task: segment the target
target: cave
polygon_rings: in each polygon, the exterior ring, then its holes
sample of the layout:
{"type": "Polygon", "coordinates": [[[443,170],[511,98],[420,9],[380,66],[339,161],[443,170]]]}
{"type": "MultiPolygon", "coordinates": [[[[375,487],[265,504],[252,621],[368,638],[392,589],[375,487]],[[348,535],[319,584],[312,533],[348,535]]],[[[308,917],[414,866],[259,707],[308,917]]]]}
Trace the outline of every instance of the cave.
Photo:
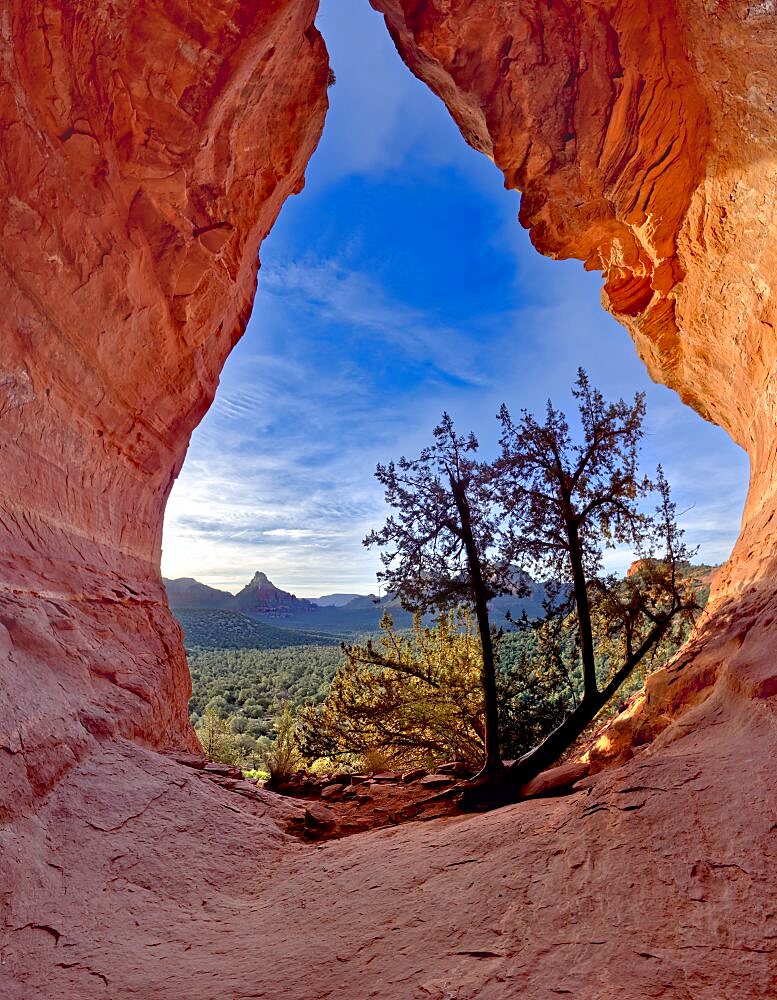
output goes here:
{"type": "Polygon", "coordinates": [[[771,521],[774,515],[775,131],[777,17],[772,3],[683,0],[536,3],[529,0],[373,0],[406,66],[446,104],[467,143],[491,158],[522,199],[520,219],[538,251],[603,272],[603,305],[626,327],[650,373],[748,452],[752,474],[741,534],[692,639],[677,658],[650,678],[640,701],[616,722],[585,794],[525,803],[439,827],[407,825],[310,849],[289,842],[282,803],[266,798],[245,807],[195,777],[175,759],[197,747],[187,716],[189,677],[179,628],[167,607],[159,570],[163,513],[193,430],[213,401],[224,360],[245,329],[255,292],[259,249],[287,197],[301,190],[305,168],[324,127],[330,70],[313,0],[202,3],[114,0],[9,0],[2,18],[3,348],[0,378],[0,595],[3,927],[0,984],[7,997],[498,997],[570,994],[585,997],[772,997],[777,989],[773,908],[777,603],[771,521]]]}

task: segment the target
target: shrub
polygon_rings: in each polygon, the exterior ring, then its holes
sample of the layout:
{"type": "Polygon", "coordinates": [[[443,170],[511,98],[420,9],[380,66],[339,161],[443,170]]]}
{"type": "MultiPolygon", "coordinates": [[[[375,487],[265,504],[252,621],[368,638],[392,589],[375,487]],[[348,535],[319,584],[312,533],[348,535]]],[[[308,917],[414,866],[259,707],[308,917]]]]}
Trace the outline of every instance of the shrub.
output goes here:
{"type": "Polygon", "coordinates": [[[277,718],[275,724],[276,737],[271,749],[266,758],[266,763],[271,783],[276,785],[288,779],[289,776],[302,767],[304,761],[299,750],[296,715],[288,705],[277,718]]]}
{"type": "Polygon", "coordinates": [[[208,707],[203,713],[196,730],[205,755],[211,760],[230,765],[237,765],[239,761],[239,751],[228,720],[222,718],[214,708],[208,707]]]}

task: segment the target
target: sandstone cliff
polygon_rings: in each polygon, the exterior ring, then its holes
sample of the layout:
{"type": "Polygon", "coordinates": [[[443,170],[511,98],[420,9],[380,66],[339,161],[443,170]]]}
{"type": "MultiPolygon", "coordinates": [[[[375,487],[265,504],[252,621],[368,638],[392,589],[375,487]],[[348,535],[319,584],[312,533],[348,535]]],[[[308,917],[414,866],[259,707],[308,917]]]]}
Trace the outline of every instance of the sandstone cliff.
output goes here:
{"type": "Polygon", "coordinates": [[[328,68],[311,1],[7,0],[0,12],[0,157],[3,313],[0,388],[0,882],[3,888],[0,992],[7,997],[459,997],[770,997],[776,995],[773,839],[777,604],[770,526],[774,514],[775,214],[775,7],[770,2],[509,0],[377,0],[404,59],[446,102],[468,142],[490,155],[524,196],[521,217],[541,252],[578,257],[605,274],[604,302],[630,330],[649,369],[750,452],[753,478],[741,538],[692,646],[649,683],[648,696],[613,727],[597,751],[599,765],[633,758],[567,799],[335,842],[317,850],[289,844],[277,802],[249,806],[227,791],[203,785],[159,749],[193,745],[186,717],[188,678],[178,630],[166,606],[158,566],[163,507],[194,427],[213,398],[221,365],[244,327],[254,290],[258,248],[286,196],[297,190],[323,124],[328,68]]]}
{"type": "Polygon", "coordinates": [[[245,327],[255,289],[258,249],[286,197],[303,186],[303,171],[324,124],[328,63],[323,42],[312,24],[316,5],[311,2],[201,4],[196,17],[187,2],[18,2],[3,7],[0,99],[3,262],[0,289],[4,305],[0,411],[2,430],[0,489],[0,647],[9,664],[0,681],[6,778],[2,809],[12,811],[34,800],[98,740],[117,733],[155,747],[193,744],[187,714],[189,679],[178,626],[167,609],[159,569],[162,518],[167,494],[182,464],[191,432],[212,400],[224,360],[245,327]]]}

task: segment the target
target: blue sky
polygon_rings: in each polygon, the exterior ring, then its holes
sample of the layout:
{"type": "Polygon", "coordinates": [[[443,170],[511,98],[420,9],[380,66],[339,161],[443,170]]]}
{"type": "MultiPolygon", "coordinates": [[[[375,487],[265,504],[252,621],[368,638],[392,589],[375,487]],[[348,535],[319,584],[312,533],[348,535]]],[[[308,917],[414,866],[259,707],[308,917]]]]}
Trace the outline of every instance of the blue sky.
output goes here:
{"type": "MultiPolygon", "coordinates": [[[[519,195],[503,189],[502,176],[488,159],[467,147],[441,103],[403,67],[379,16],[362,0],[324,0],[319,18],[337,77],[323,139],[309,166],[305,191],[287,202],[274,231],[262,246],[258,294],[247,332],[228,360],[215,403],[194,435],[184,469],[171,495],[165,522],[162,565],[165,576],[193,576],[213,586],[237,590],[260,568],[277,584],[302,596],[376,590],[377,553],[362,548],[361,538],[386,517],[381,492],[372,475],[376,462],[417,452],[446,408],[462,430],[476,430],[485,455],[493,450],[497,435],[494,415],[503,399],[513,411],[542,408],[547,397],[570,409],[569,388],[581,363],[607,396],[629,396],[643,388],[649,397],[645,465],[664,462],[690,543],[700,545],[699,559],[718,562],[727,556],[738,531],[747,480],[747,458],[724,434],[682,405],[674,394],[650,381],[627,333],[599,307],[600,275],[586,274],[578,262],[551,262],[537,255],[517,221],[519,195]]],[[[617,551],[608,558],[612,568],[625,569],[631,554],[617,551]]]]}

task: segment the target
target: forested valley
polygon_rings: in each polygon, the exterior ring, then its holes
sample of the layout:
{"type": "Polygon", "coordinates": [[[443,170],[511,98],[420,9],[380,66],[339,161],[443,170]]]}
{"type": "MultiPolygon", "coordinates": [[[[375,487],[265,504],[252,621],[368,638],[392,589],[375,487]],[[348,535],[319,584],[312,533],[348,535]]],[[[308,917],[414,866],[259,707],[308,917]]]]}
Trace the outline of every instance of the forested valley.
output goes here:
{"type": "MultiPolygon", "coordinates": [[[[226,611],[176,610],[184,630],[192,683],[190,718],[195,728],[201,728],[206,711],[218,718],[217,755],[248,770],[267,773],[267,757],[272,753],[277,723],[286,710],[309,720],[314,712],[320,713],[339,667],[343,670],[334,687],[341,688],[347,676],[347,659],[336,636],[311,634],[268,624],[226,611]]],[[[525,752],[569,711],[580,694],[580,670],[563,677],[552,670],[537,667],[537,638],[530,631],[516,630],[504,632],[498,644],[500,693],[505,756],[514,758],[525,752]]],[[[314,764],[317,756],[329,765],[334,754],[338,766],[360,766],[367,743],[372,742],[370,759],[382,759],[386,765],[430,764],[462,754],[462,745],[478,746],[477,734],[467,733],[468,726],[448,728],[448,743],[430,738],[436,715],[438,728],[450,723],[449,706],[441,705],[439,687],[419,680],[410,695],[417,722],[420,718],[427,734],[411,747],[395,750],[390,733],[409,722],[408,706],[386,703],[390,737],[381,739],[357,700],[353,718],[342,730],[354,737],[351,747],[323,731],[315,735],[321,755],[312,747],[304,762],[314,764]]],[[[646,671],[654,669],[674,652],[677,644],[669,644],[620,691],[612,711],[642,685],[646,671]]],[[[706,603],[713,566],[697,565],[687,568],[695,580],[700,604],[706,603]]],[[[479,662],[475,662],[468,677],[464,677],[465,697],[477,699],[479,662]]],[[[380,633],[349,637],[357,642],[379,641],[380,633]]],[[[378,684],[377,695],[385,700],[385,677],[378,684]]],[[[397,633],[406,640],[412,638],[412,628],[397,633]]]]}

